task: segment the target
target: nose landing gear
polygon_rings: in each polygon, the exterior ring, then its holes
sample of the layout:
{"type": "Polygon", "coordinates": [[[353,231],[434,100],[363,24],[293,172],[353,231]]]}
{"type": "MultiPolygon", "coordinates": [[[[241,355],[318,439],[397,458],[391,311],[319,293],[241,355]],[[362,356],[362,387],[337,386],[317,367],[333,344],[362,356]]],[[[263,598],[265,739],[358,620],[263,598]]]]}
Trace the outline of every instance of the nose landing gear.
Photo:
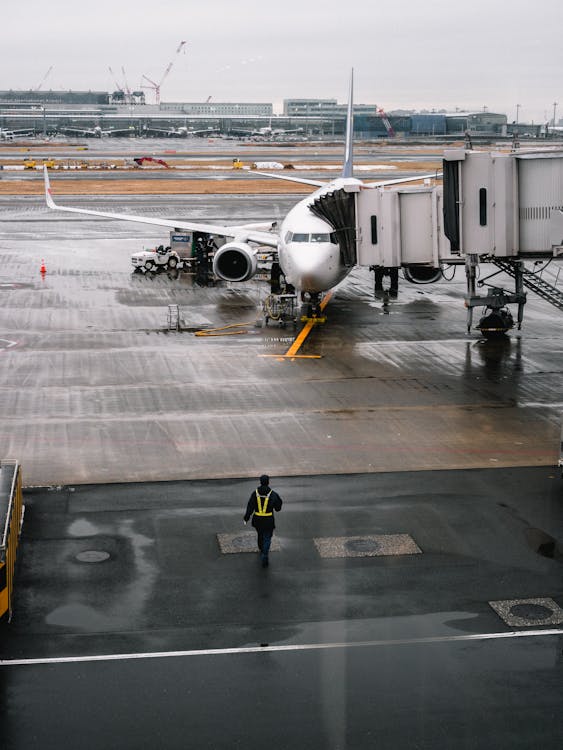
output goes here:
{"type": "Polygon", "coordinates": [[[302,305],[301,310],[301,322],[307,323],[311,321],[315,323],[322,323],[326,322],[326,317],[323,313],[321,305],[321,295],[318,293],[306,293],[301,294],[302,305]]]}

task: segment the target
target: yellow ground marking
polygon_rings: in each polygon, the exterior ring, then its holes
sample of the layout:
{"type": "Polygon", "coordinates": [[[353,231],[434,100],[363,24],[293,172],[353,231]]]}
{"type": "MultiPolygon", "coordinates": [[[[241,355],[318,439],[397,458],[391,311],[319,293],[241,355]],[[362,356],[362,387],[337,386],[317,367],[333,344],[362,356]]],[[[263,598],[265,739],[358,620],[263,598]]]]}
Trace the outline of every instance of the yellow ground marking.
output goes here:
{"type": "MultiPolygon", "coordinates": [[[[326,318],[309,318],[297,337],[286,353],[282,355],[274,355],[264,354],[259,356],[270,357],[276,357],[280,359],[292,359],[296,358],[319,359],[323,355],[301,355],[297,353],[305,341],[315,325],[326,320],[326,318]]],[[[332,297],[333,292],[328,292],[323,299],[320,305],[321,312],[323,311],[332,297]]]]}

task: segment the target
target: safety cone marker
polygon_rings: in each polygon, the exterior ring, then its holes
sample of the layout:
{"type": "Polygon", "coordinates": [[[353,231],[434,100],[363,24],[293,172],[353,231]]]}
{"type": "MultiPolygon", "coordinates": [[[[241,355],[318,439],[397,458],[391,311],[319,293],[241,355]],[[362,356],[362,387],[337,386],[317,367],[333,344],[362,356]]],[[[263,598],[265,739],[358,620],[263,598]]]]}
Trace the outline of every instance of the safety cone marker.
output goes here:
{"type": "Polygon", "coordinates": [[[46,269],[44,260],[42,258],[40,269],[40,273],[43,275],[47,274],[46,273],[46,269]]]}

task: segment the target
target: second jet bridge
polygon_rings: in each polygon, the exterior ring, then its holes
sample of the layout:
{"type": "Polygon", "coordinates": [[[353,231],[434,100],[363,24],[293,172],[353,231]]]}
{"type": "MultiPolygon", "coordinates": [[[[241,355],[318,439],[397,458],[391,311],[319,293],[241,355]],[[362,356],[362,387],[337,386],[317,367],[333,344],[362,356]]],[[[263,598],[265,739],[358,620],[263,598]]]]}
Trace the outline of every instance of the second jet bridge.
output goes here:
{"type": "Polygon", "coordinates": [[[401,266],[439,268],[442,263],[452,261],[450,245],[443,230],[442,186],[404,186],[391,189],[362,187],[356,195],[357,215],[357,244],[358,264],[365,266],[397,267],[401,266]]]}

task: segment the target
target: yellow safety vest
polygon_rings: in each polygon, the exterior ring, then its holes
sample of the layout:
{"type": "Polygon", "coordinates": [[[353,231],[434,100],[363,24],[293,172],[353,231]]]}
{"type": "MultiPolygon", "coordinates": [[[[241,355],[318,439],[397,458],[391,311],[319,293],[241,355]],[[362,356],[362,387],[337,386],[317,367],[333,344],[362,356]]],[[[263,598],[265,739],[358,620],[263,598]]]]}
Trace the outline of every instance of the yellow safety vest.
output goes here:
{"type": "Polygon", "coordinates": [[[273,511],[267,512],[268,503],[272,490],[265,496],[261,496],[256,489],[257,509],[254,514],[255,515],[260,517],[273,516],[273,511]]]}

